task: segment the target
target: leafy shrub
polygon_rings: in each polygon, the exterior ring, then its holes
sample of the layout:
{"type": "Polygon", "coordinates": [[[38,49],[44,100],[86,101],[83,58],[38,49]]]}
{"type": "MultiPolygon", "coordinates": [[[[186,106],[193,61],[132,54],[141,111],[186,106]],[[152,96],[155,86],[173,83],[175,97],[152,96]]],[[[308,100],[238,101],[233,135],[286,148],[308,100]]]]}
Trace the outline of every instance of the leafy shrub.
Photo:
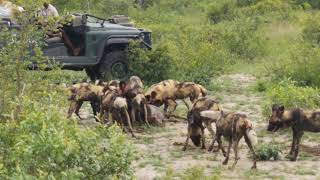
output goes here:
{"type": "MultiPolygon", "coordinates": [[[[20,122],[16,121],[10,121],[0,124],[0,155],[1,159],[0,168],[0,179],[39,179],[101,179],[117,177],[122,179],[132,177],[132,171],[130,165],[133,159],[133,150],[131,144],[117,127],[112,127],[108,129],[99,126],[93,129],[80,129],[75,122],[63,118],[60,111],[60,106],[56,106],[55,103],[51,104],[44,104],[48,101],[42,101],[41,104],[27,99],[23,101],[24,110],[22,113],[20,122]]],[[[59,99],[60,94],[58,94],[52,98],[59,99]]]]}
{"type": "Polygon", "coordinates": [[[313,45],[317,47],[320,47],[320,23],[318,19],[320,18],[319,14],[318,16],[313,17],[307,21],[305,28],[303,30],[303,37],[306,41],[311,43],[313,45]]]}
{"type": "Polygon", "coordinates": [[[221,21],[226,19],[230,19],[232,16],[234,9],[235,11],[236,6],[236,2],[233,0],[226,0],[224,1],[215,1],[215,2],[210,4],[208,10],[207,14],[208,14],[209,19],[215,23],[217,23],[221,21]]]}
{"type": "Polygon", "coordinates": [[[170,76],[170,71],[172,67],[169,65],[172,64],[172,59],[169,54],[168,49],[169,48],[165,45],[153,48],[153,50],[149,51],[148,50],[139,48],[136,44],[132,44],[130,50],[129,56],[130,66],[130,71],[131,69],[133,75],[136,75],[140,77],[148,84],[155,83],[169,78],[170,76]]]}
{"type": "Polygon", "coordinates": [[[306,4],[310,4],[307,6],[311,6],[313,8],[320,8],[320,1],[316,0],[293,0],[295,3],[304,7],[305,7],[306,4]]]}
{"type": "Polygon", "coordinates": [[[226,22],[227,23],[217,25],[214,31],[215,42],[217,45],[221,45],[226,49],[234,56],[232,59],[236,59],[239,58],[251,61],[256,58],[265,54],[264,44],[264,40],[261,36],[257,30],[258,30],[257,22],[255,20],[246,18],[241,18],[236,21],[226,22]]]}
{"type": "Polygon", "coordinates": [[[291,48],[289,57],[283,57],[276,62],[273,63],[270,67],[270,74],[272,77],[273,81],[280,81],[283,79],[290,79],[296,82],[296,85],[301,86],[306,86],[319,87],[320,85],[319,69],[320,65],[320,52],[318,48],[314,48],[307,44],[302,42],[297,45],[293,45],[291,48]]]}
{"type": "Polygon", "coordinates": [[[270,116],[272,103],[273,104],[280,104],[285,106],[285,108],[298,108],[296,107],[308,109],[316,108],[320,107],[320,93],[319,89],[315,88],[307,87],[299,87],[295,86],[295,83],[289,80],[286,80],[272,86],[267,90],[265,103],[263,106],[263,114],[266,116],[270,116]]]}
{"type": "Polygon", "coordinates": [[[275,160],[279,160],[280,157],[279,156],[281,151],[280,150],[279,146],[275,145],[271,144],[273,143],[270,143],[266,144],[261,144],[256,147],[256,153],[257,159],[263,161],[267,161],[271,159],[275,160]]]}

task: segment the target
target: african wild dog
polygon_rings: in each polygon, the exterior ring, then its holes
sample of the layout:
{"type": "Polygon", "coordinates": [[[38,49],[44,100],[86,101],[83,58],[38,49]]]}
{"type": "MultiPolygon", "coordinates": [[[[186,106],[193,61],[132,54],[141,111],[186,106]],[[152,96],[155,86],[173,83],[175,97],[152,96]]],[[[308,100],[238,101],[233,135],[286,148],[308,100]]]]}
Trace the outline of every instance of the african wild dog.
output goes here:
{"type": "Polygon", "coordinates": [[[184,146],[183,149],[185,151],[187,147],[189,139],[190,138],[194,144],[194,145],[199,146],[200,146],[200,140],[202,143],[202,149],[205,149],[205,142],[204,129],[207,128],[212,136],[212,138],[214,137],[215,133],[211,125],[215,121],[208,118],[205,118],[201,117],[200,113],[205,110],[207,110],[220,111],[221,109],[219,102],[207,97],[203,98],[200,98],[194,103],[192,108],[188,113],[187,117],[188,123],[188,133],[186,141],[184,146]]]}
{"type": "Polygon", "coordinates": [[[142,118],[146,123],[148,127],[150,127],[147,116],[148,116],[147,105],[147,101],[145,97],[143,89],[144,87],[142,80],[137,76],[133,76],[126,82],[121,82],[120,85],[120,89],[122,96],[126,98],[128,104],[128,108],[130,112],[132,123],[137,121],[142,122],[142,118]],[[143,118],[140,117],[143,116],[143,118]]]}
{"type": "Polygon", "coordinates": [[[286,128],[290,127],[292,128],[293,136],[292,142],[291,149],[288,156],[291,161],[296,161],[299,151],[299,145],[302,137],[304,133],[304,131],[315,132],[320,132],[320,111],[305,111],[299,108],[291,110],[285,110],[285,106],[276,105],[275,103],[272,107],[272,114],[270,118],[269,123],[267,130],[273,132],[277,131],[281,128],[286,128]]]}
{"type": "Polygon", "coordinates": [[[200,116],[204,117],[209,118],[216,121],[216,136],[212,139],[212,143],[210,147],[211,149],[214,145],[214,142],[217,141],[218,143],[218,147],[217,152],[220,148],[225,158],[223,163],[225,166],[228,162],[230,153],[231,145],[233,145],[233,150],[235,154],[235,160],[232,167],[233,169],[239,160],[238,155],[238,148],[239,142],[243,136],[246,143],[252,152],[253,154],[253,164],[252,168],[255,169],[256,167],[256,156],[254,151],[253,146],[257,141],[256,135],[252,128],[252,124],[248,119],[246,115],[237,113],[225,113],[222,111],[214,111],[210,110],[208,111],[202,111],[200,116]],[[228,148],[226,152],[222,144],[222,135],[229,143],[228,148]]]}
{"type": "Polygon", "coordinates": [[[201,94],[204,98],[206,96],[207,92],[207,90],[202,86],[201,85],[190,82],[186,82],[180,83],[177,81],[172,80],[168,80],[159,83],[153,86],[147,91],[146,96],[149,101],[149,103],[158,106],[162,106],[160,105],[165,104],[165,108],[164,109],[168,116],[169,115],[173,112],[174,112],[177,106],[176,100],[181,100],[184,102],[188,109],[190,109],[188,104],[184,101],[188,97],[193,104],[197,98],[198,99],[201,94]],[[168,110],[169,107],[169,112],[168,110]]]}
{"type": "Polygon", "coordinates": [[[100,85],[96,85],[87,83],[81,83],[73,85],[69,89],[71,93],[71,94],[69,98],[70,104],[67,117],[70,118],[74,112],[80,119],[82,119],[79,113],[79,111],[83,103],[83,102],[88,101],[92,104],[91,105],[95,118],[96,118],[97,112],[99,112],[100,104],[100,98],[103,93],[104,86],[100,85]]]}

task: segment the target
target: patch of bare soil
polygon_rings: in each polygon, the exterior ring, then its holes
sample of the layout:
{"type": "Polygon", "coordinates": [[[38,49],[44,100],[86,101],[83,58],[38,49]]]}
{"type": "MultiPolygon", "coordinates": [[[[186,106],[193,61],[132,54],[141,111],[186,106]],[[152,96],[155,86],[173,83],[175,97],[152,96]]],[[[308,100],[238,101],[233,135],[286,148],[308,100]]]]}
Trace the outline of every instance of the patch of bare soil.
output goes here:
{"type": "MultiPolygon", "coordinates": [[[[318,141],[314,141],[314,137],[304,138],[298,161],[294,162],[289,161],[284,158],[278,161],[263,161],[257,163],[258,170],[252,172],[250,169],[252,162],[248,148],[243,140],[241,139],[239,153],[240,159],[237,165],[234,169],[229,169],[233,162],[234,153],[231,151],[229,165],[221,165],[224,158],[221,152],[211,153],[196,147],[190,142],[186,151],[181,151],[186,138],[187,128],[186,120],[178,119],[176,123],[172,122],[168,122],[165,127],[154,128],[144,131],[137,132],[137,139],[133,139],[138,153],[137,159],[134,161],[133,166],[136,178],[140,180],[151,180],[156,178],[160,179],[165,175],[167,170],[170,169],[175,173],[184,173],[188,169],[197,166],[203,167],[207,175],[218,173],[221,179],[316,179],[320,179],[320,168],[319,163],[320,147],[314,145],[318,141]]],[[[261,110],[261,104],[263,100],[263,95],[249,90],[250,86],[254,85],[256,78],[250,75],[242,74],[221,76],[217,81],[225,82],[229,81],[230,89],[209,93],[214,97],[219,98],[225,110],[246,113],[253,123],[259,139],[259,143],[278,143],[284,146],[282,156],[287,154],[290,148],[291,142],[291,131],[282,131],[275,134],[271,134],[265,131],[268,122],[262,117],[261,110]]],[[[177,114],[186,116],[186,108],[181,102],[178,107],[177,114]]],[[[206,129],[206,133],[207,147],[212,139],[206,129]]],[[[80,122],[86,125],[90,124],[86,119],[80,122]]],[[[224,145],[227,145],[225,141],[224,145]]]]}

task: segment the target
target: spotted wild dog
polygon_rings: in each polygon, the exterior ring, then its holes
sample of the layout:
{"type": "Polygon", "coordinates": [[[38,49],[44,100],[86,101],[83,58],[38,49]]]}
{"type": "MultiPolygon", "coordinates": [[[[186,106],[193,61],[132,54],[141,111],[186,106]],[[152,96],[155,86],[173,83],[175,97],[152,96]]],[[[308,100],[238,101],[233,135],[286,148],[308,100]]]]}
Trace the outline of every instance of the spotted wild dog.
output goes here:
{"type": "Polygon", "coordinates": [[[257,143],[257,137],[253,129],[252,124],[246,115],[238,113],[225,113],[222,111],[214,111],[211,110],[207,111],[202,111],[200,116],[215,120],[216,120],[216,136],[212,140],[211,148],[216,140],[218,143],[218,147],[217,152],[220,148],[225,158],[222,164],[226,165],[228,163],[230,152],[231,146],[233,146],[233,150],[235,154],[235,161],[231,168],[234,168],[240,158],[238,156],[238,148],[239,142],[243,136],[246,143],[250,149],[253,155],[253,164],[252,169],[256,169],[256,157],[253,145],[257,143]],[[222,135],[229,143],[228,148],[226,152],[222,144],[222,135]]]}
{"type": "Polygon", "coordinates": [[[128,126],[129,130],[129,131],[133,137],[135,137],[132,126],[131,120],[128,111],[128,107],[127,100],[123,97],[121,95],[118,88],[114,86],[109,86],[104,88],[104,93],[102,96],[100,114],[101,118],[105,123],[110,122],[109,117],[110,113],[113,120],[111,121],[116,122],[125,130],[124,126],[128,126]]]}
{"type": "Polygon", "coordinates": [[[70,105],[67,117],[70,118],[74,112],[80,119],[82,119],[79,113],[79,111],[83,103],[83,102],[88,101],[92,104],[91,105],[95,118],[100,108],[100,97],[101,97],[103,92],[102,92],[104,87],[101,85],[96,85],[88,83],[81,83],[73,85],[69,88],[71,94],[69,97],[70,105]]]}
{"type": "Polygon", "coordinates": [[[181,83],[177,81],[172,80],[168,80],[159,83],[153,86],[147,91],[146,96],[149,101],[149,103],[157,106],[161,106],[163,104],[165,105],[164,109],[167,114],[167,115],[171,115],[171,113],[175,111],[177,106],[176,100],[182,100],[189,110],[189,106],[185,101],[185,99],[189,98],[192,103],[201,96],[205,97],[207,93],[207,90],[202,86],[201,85],[190,82],[185,82],[181,83]],[[168,110],[169,107],[169,112],[168,110]]]}
{"type": "Polygon", "coordinates": [[[194,144],[194,145],[199,146],[201,145],[200,140],[202,143],[202,149],[205,149],[205,141],[204,130],[206,127],[212,136],[212,139],[215,135],[215,133],[212,127],[212,123],[216,121],[207,118],[201,117],[200,113],[205,110],[207,110],[220,111],[221,109],[219,102],[211,98],[205,97],[204,98],[200,98],[194,102],[192,109],[188,112],[187,118],[188,122],[188,133],[187,138],[185,144],[183,148],[183,151],[185,151],[188,145],[189,138],[191,139],[194,144]]]}
{"type": "Polygon", "coordinates": [[[285,108],[286,107],[275,104],[272,107],[272,114],[270,118],[269,123],[267,130],[272,132],[276,132],[278,130],[282,128],[286,128],[291,127],[293,133],[293,137],[291,147],[291,149],[287,157],[292,161],[296,161],[299,151],[299,147],[304,131],[315,132],[320,132],[320,111],[306,111],[298,108],[290,110],[285,110],[285,108]]]}
{"type": "Polygon", "coordinates": [[[145,97],[143,89],[144,87],[142,80],[137,76],[133,76],[126,82],[121,82],[120,85],[120,89],[122,96],[126,98],[128,104],[128,108],[130,112],[132,123],[137,121],[142,122],[142,118],[145,123],[146,123],[148,127],[150,127],[147,116],[148,116],[147,107],[147,101],[145,97]]]}

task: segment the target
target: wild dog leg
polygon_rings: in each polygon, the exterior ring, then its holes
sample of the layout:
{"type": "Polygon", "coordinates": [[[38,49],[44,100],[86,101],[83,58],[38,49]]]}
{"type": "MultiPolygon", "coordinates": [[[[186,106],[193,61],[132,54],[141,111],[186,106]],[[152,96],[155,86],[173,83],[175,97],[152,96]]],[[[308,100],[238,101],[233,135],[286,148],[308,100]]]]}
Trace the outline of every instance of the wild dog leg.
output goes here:
{"type": "Polygon", "coordinates": [[[304,133],[302,132],[304,131],[301,131],[297,132],[296,142],[295,146],[294,155],[291,160],[292,161],[296,161],[299,151],[299,147],[301,139],[304,133]]]}
{"type": "Polygon", "coordinates": [[[205,125],[208,130],[210,133],[212,137],[212,142],[210,146],[209,147],[208,151],[211,152],[213,150],[215,139],[215,132],[213,131],[211,123],[210,123],[207,121],[205,121],[205,125]]]}
{"type": "Polygon", "coordinates": [[[238,145],[241,138],[237,137],[233,140],[233,150],[235,155],[234,160],[235,158],[234,165],[233,163],[232,168],[234,168],[237,163],[237,162],[240,158],[238,156],[238,145]]]}
{"type": "Polygon", "coordinates": [[[206,149],[205,142],[205,133],[204,132],[205,128],[202,124],[200,125],[201,131],[202,145],[201,149],[206,149]]]}
{"type": "Polygon", "coordinates": [[[189,105],[185,100],[185,99],[182,100],[183,102],[186,106],[189,112],[190,109],[190,106],[189,105]]]}
{"type": "Polygon", "coordinates": [[[295,130],[292,130],[293,134],[292,142],[291,147],[291,149],[288,155],[286,156],[289,158],[291,158],[292,157],[294,152],[295,146],[296,143],[295,143],[297,134],[295,130]]]}
{"type": "Polygon", "coordinates": [[[83,103],[84,102],[80,101],[76,103],[75,110],[75,114],[78,116],[80,120],[82,120],[81,115],[80,117],[79,111],[83,103]]]}
{"type": "Polygon", "coordinates": [[[133,132],[133,129],[131,123],[130,117],[128,112],[127,109],[124,109],[124,111],[127,121],[129,128],[129,132],[131,133],[132,137],[136,137],[135,136],[133,132]]]}
{"type": "Polygon", "coordinates": [[[68,112],[67,117],[68,118],[70,118],[75,111],[76,110],[77,102],[75,101],[71,101],[68,112]]]}
{"type": "Polygon", "coordinates": [[[216,135],[216,139],[218,143],[218,151],[220,148],[222,152],[224,157],[226,157],[226,152],[222,144],[221,136],[222,135],[218,134],[216,135]]]}
{"type": "Polygon", "coordinates": [[[149,128],[150,128],[150,125],[148,119],[148,114],[147,107],[146,103],[143,104],[144,112],[144,118],[146,123],[149,128]]]}
{"type": "Polygon", "coordinates": [[[244,134],[245,141],[248,146],[250,149],[253,155],[253,162],[254,160],[253,165],[251,168],[252,169],[256,169],[257,168],[256,163],[256,158],[257,160],[256,155],[254,149],[252,145],[252,143],[247,135],[248,134],[244,134]]]}
{"type": "Polygon", "coordinates": [[[93,111],[94,117],[97,123],[98,122],[100,121],[97,119],[97,113],[99,110],[98,103],[93,101],[90,102],[91,106],[91,107],[93,111]]]}
{"type": "Polygon", "coordinates": [[[136,115],[135,111],[136,113],[135,109],[136,110],[133,106],[131,109],[131,121],[133,126],[133,123],[136,123],[136,115]]]}
{"type": "Polygon", "coordinates": [[[225,159],[223,162],[223,165],[226,165],[228,162],[231,148],[232,143],[232,139],[230,137],[229,142],[227,152],[225,159]]]}
{"type": "Polygon", "coordinates": [[[168,99],[167,102],[168,102],[169,110],[168,114],[169,116],[176,110],[177,104],[174,100],[170,99],[168,99]]]}
{"type": "Polygon", "coordinates": [[[188,125],[188,131],[187,138],[185,142],[184,146],[182,150],[185,151],[186,151],[188,145],[189,139],[191,135],[191,132],[192,130],[190,125],[188,125]]]}

